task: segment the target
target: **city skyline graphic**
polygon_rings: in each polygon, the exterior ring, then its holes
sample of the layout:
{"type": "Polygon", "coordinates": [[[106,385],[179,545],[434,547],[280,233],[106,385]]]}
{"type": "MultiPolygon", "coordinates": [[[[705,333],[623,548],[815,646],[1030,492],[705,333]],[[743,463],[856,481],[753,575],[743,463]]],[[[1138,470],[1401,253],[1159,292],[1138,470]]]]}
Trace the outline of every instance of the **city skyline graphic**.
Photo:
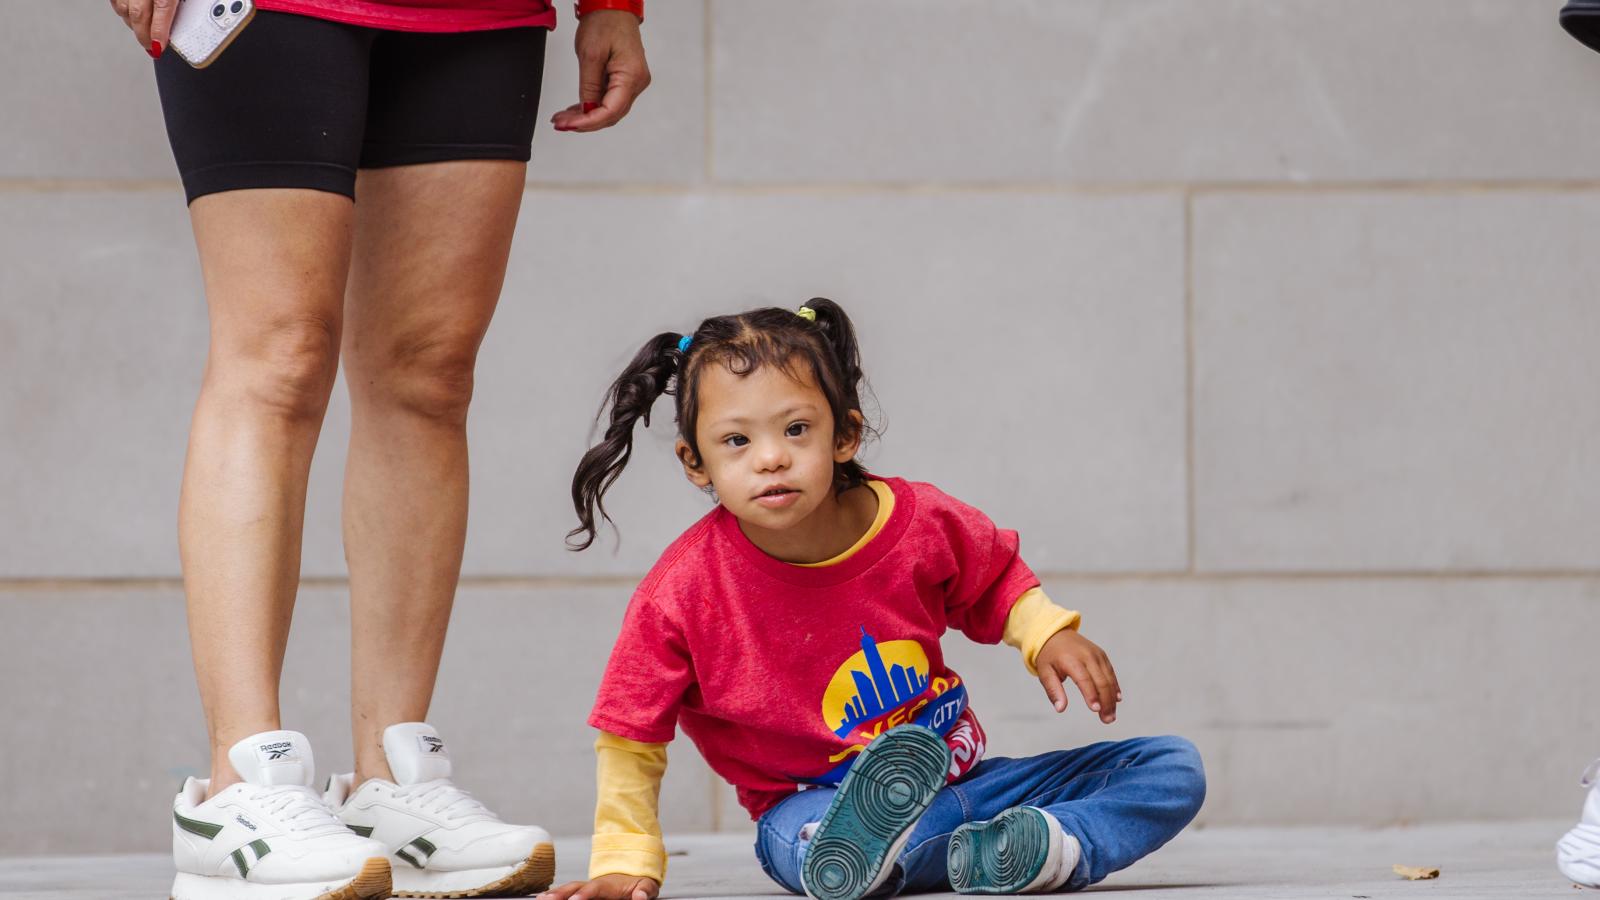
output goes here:
{"type": "Polygon", "coordinates": [[[859,724],[876,718],[915,698],[928,687],[930,674],[919,671],[915,666],[887,665],[878,649],[877,641],[861,626],[861,649],[868,671],[849,670],[856,688],[856,694],[845,703],[843,720],[835,729],[836,734],[844,736],[859,724]]]}

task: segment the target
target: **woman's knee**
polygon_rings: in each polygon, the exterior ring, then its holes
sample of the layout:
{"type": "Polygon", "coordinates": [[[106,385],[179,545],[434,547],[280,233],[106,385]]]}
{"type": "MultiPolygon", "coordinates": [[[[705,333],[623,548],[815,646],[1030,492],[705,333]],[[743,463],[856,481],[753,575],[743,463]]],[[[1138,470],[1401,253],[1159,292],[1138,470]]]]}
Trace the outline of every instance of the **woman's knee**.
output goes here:
{"type": "Polygon", "coordinates": [[[251,334],[226,336],[213,343],[210,378],[261,411],[286,418],[321,422],[338,369],[339,327],[336,318],[312,313],[279,316],[252,328],[251,334]]]}
{"type": "Polygon", "coordinates": [[[373,347],[354,349],[346,364],[356,404],[379,404],[425,418],[455,424],[464,424],[473,393],[476,358],[482,335],[437,330],[394,337],[373,347]]]}

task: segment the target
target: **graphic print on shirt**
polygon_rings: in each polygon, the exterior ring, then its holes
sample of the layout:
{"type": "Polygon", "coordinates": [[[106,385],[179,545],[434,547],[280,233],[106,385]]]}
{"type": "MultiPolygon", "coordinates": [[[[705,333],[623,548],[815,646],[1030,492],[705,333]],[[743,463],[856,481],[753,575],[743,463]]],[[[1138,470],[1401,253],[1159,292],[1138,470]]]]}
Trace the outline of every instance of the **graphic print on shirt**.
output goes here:
{"type": "Polygon", "coordinates": [[[960,677],[952,673],[942,677],[931,677],[928,657],[919,643],[913,640],[892,640],[880,642],[861,627],[861,648],[837,669],[824,694],[820,713],[830,729],[850,745],[828,759],[837,765],[824,774],[806,781],[818,784],[837,784],[844,776],[857,754],[887,729],[904,724],[919,724],[946,736],[963,716],[967,706],[967,691],[960,677]]]}

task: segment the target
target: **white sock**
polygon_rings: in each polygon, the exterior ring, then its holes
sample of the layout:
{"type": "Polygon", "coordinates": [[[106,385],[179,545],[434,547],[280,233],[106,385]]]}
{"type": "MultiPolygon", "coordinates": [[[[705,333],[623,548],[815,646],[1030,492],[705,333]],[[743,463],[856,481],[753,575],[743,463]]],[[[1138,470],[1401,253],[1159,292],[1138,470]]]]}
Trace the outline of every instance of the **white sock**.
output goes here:
{"type": "Polygon", "coordinates": [[[1059,821],[1047,813],[1042,813],[1053,821],[1060,830],[1061,837],[1056,872],[1046,881],[1033,890],[1039,892],[1050,892],[1057,891],[1066,884],[1074,872],[1081,858],[1081,845],[1077,838],[1060,825],[1059,821]]]}

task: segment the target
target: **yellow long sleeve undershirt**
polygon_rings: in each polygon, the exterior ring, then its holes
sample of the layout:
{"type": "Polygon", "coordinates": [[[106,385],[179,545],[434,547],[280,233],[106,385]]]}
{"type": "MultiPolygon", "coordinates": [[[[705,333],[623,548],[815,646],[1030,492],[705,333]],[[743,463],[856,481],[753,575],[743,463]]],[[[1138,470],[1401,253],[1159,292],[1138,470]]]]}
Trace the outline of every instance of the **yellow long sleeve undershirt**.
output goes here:
{"type": "MultiPolygon", "coordinates": [[[[602,731],[596,741],[598,794],[589,878],[612,873],[663,880],[667,861],[659,820],[659,792],[667,761],[666,743],[642,743],[602,731]]],[[[1062,629],[1077,629],[1080,615],[1052,603],[1038,586],[1021,594],[1008,613],[1002,641],[1018,649],[1029,672],[1035,675],[1035,656],[1047,640],[1062,629]]],[[[836,565],[860,550],[881,530],[893,508],[894,497],[887,485],[879,481],[867,482],[878,495],[879,509],[870,528],[852,547],[833,558],[810,566],[836,565]]]]}

